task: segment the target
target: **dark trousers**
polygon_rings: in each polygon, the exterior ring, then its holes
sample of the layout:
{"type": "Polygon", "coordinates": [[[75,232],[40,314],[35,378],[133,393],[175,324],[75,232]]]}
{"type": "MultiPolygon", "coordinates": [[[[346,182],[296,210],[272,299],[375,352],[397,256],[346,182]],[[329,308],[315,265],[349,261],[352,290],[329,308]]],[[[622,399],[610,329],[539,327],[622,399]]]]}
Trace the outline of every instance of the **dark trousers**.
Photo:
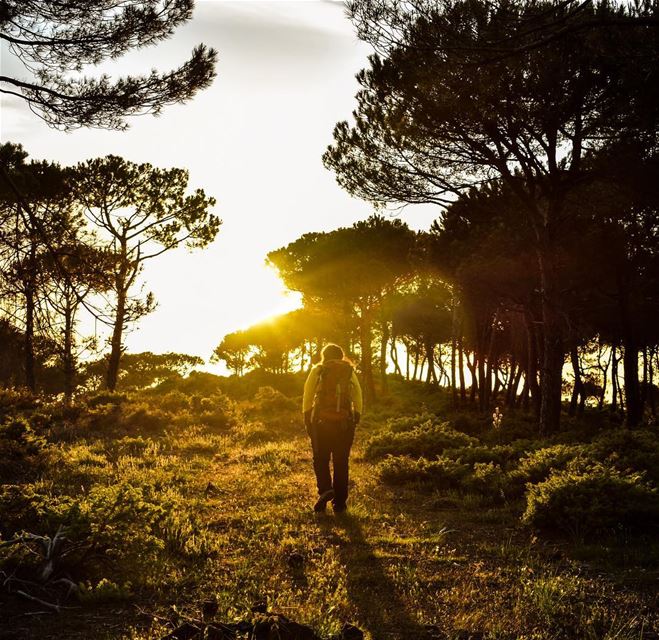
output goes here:
{"type": "Polygon", "coordinates": [[[312,430],[313,461],[319,495],[333,488],[335,495],[333,502],[335,506],[344,507],[348,496],[349,464],[349,456],[354,437],[355,426],[351,421],[343,421],[339,422],[318,422],[313,425],[312,430]],[[330,458],[333,466],[333,480],[330,471],[330,458]]]}

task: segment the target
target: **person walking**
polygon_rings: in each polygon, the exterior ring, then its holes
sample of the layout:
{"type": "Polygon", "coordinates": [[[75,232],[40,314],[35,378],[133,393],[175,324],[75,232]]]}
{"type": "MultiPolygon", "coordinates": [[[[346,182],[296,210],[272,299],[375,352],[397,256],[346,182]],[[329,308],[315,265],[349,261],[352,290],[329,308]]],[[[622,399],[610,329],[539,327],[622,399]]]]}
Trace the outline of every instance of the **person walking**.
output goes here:
{"type": "Polygon", "coordinates": [[[361,417],[363,406],[362,391],[355,371],[351,363],[345,358],[343,350],[337,344],[328,344],[322,349],[321,362],[312,368],[304,385],[303,406],[304,423],[312,444],[314,469],[319,496],[314,506],[314,512],[323,513],[331,500],[335,514],[345,512],[348,495],[349,467],[349,456],[355,433],[355,428],[361,417]],[[330,458],[332,462],[333,478],[330,472],[330,458]]]}

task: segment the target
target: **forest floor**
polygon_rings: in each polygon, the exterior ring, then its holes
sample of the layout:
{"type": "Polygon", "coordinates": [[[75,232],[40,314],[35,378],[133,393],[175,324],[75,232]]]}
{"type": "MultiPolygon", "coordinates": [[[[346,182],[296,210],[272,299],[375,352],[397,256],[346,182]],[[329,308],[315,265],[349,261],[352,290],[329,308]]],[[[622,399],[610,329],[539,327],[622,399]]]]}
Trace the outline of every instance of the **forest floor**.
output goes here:
{"type": "MultiPolygon", "coordinates": [[[[199,618],[201,603],[213,598],[218,604],[217,620],[243,620],[255,603],[266,602],[268,609],[310,626],[323,638],[338,632],[346,621],[360,628],[372,640],[571,638],[622,640],[655,638],[659,599],[659,552],[631,539],[610,546],[585,544],[583,540],[541,540],[519,522],[522,505],[515,503],[489,506],[476,496],[382,485],[372,464],[362,456],[369,426],[358,432],[352,458],[349,511],[342,515],[312,513],[315,490],[309,442],[293,411],[288,419],[263,420],[236,436],[210,434],[191,428],[133,439],[118,453],[116,438],[87,434],[58,444],[76,464],[77,477],[66,471],[48,481],[85,482],[144,484],[172,494],[165,548],[148,561],[138,553],[133,575],[111,562],[99,565],[120,592],[123,577],[132,579],[131,595],[107,594],[55,614],[34,614],[40,607],[11,598],[0,600],[0,639],[159,638],[172,629],[166,622],[174,608],[182,617],[199,618]]],[[[128,547],[140,536],[140,526],[123,534],[128,547]]]]}

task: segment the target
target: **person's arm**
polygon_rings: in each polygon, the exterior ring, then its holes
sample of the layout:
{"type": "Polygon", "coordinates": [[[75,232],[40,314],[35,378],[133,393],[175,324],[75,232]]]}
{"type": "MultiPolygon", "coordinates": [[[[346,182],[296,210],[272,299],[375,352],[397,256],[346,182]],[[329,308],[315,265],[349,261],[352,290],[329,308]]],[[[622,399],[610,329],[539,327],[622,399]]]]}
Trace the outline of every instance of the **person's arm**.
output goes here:
{"type": "Polygon", "coordinates": [[[353,389],[353,394],[352,394],[354,413],[355,411],[356,422],[359,422],[359,420],[363,411],[363,396],[361,386],[359,380],[355,371],[353,370],[351,378],[351,382],[353,389]]]}
{"type": "Polygon", "coordinates": [[[318,381],[319,370],[315,366],[310,372],[304,386],[302,411],[305,419],[305,426],[310,426],[306,423],[310,423],[311,413],[316,388],[318,381]]]}

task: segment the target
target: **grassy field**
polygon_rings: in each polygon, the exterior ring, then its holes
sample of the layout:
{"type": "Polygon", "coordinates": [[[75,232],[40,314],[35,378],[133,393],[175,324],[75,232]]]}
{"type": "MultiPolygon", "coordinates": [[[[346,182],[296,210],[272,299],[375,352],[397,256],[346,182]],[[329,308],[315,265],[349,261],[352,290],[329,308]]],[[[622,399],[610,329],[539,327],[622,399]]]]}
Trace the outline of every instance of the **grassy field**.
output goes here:
{"type": "Polygon", "coordinates": [[[200,618],[203,602],[216,601],[218,621],[243,620],[257,603],[311,627],[323,638],[338,633],[346,622],[356,625],[371,639],[572,638],[621,640],[659,637],[659,549],[654,534],[633,534],[624,528],[607,536],[541,534],[520,520],[525,507],[524,499],[433,483],[424,478],[386,483],[370,437],[389,433],[387,419],[411,408],[391,400],[366,419],[358,434],[353,455],[351,493],[347,515],[313,515],[314,484],[309,443],[298,418],[296,402],[266,388],[253,400],[234,402],[224,397],[191,398],[181,394],[140,398],[103,397],[71,410],[51,405],[21,409],[15,398],[5,402],[5,425],[15,425],[17,412],[29,416],[22,433],[23,447],[2,469],[2,533],[5,543],[22,531],[51,536],[63,525],[66,539],[52,558],[55,570],[48,581],[36,579],[46,560],[41,542],[32,540],[0,548],[5,591],[0,592],[0,638],[160,638],[173,629],[169,621],[200,618]],[[57,613],[16,594],[23,579],[25,593],[64,607],[57,613]]]}

